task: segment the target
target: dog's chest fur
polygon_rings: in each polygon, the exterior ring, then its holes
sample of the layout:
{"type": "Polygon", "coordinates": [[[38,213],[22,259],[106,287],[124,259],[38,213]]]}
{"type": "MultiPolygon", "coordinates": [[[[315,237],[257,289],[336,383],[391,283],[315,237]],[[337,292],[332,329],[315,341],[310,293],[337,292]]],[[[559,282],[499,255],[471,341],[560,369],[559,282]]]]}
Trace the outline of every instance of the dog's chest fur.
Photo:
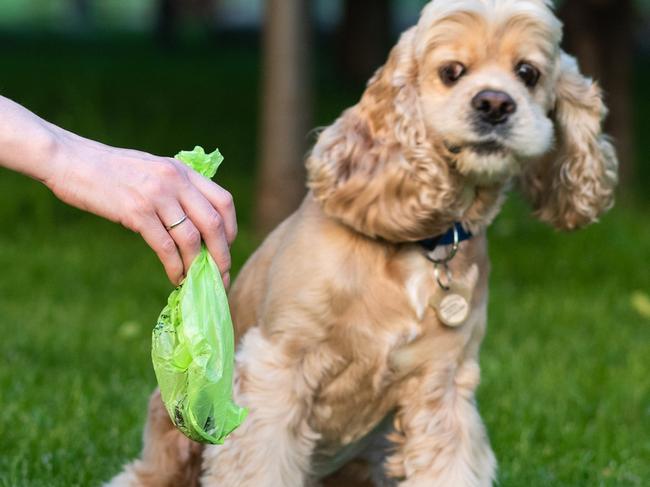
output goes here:
{"type": "Polygon", "coordinates": [[[474,241],[465,243],[451,266],[455,275],[463,274],[474,263],[480,267],[480,277],[473,296],[470,318],[459,328],[450,328],[441,324],[429,302],[438,289],[432,264],[424,258],[421,249],[414,247],[394,257],[385,276],[379,269],[367,282],[364,292],[355,297],[356,303],[348,305],[335,322],[331,352],[337,356],[338,367],[333,368],[321,381],[313,405],[309,424],[321,437],[319,453],[325,457],[333,458],[342,451],[352,453],[364,447],[368,437],[409,393],[410,385],[418,382],[420,375],[436,369],[441,385],[446,381],[453,383],[455,370],[452,364],[459,364],[476,353],[484,332],[486,291],[488,269],[484,237],[479,237],[474,241]],[[398,286],[394,288],[396,274],[398,286]]]}
{"type": "Polygon", "coordinates": [[[454,275],[462,275],[475,263],[479,268],[479,281],[474,292],[469,320],[459,328],[447,328],[439,322],[428,301],[438,289],[434,276],[434,268],[417,245],[392,246],[361,237],[327,218],[312,204],[305,203],[298,213],[274,232],[241,272],[231,294],[231,305],[238,336],[243,337],[251,327],[257,327],[273,349],[270,355],[281,358],[296,375],[296,382],[309,383],[307,425],[319,438],[316,455],[322,458],[332,458],[347,448],[353,454],[356,448],[399,404],[412,395],[411,389],[424,376],[435,378],[434,389],[453,384],[457,368],[477,355],[485,324],[485,307],[488,267],[485,238],[482,234],[463,244],[451,267],[454,275]]]}

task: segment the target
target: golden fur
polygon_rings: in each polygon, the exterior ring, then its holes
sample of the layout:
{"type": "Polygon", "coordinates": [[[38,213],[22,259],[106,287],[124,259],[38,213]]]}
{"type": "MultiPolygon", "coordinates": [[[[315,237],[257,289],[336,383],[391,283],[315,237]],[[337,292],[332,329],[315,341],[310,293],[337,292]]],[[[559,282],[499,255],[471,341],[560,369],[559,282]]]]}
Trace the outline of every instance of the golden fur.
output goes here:
{"type": "Polygon", "coordinates": [[[143,457],[110,483],[114,486],[192,485],[192,481],[178,479],[200,473],[200,485],[217,487],[299,487],[321,483],[338,486],[361,481],[378,486],[489,486],[495,477],[495,460],[475,404],[474,392],[479,382],[478,350],[485,331],[489,266],[485,230],[498,212],[506,190],[516,182],[531,201],[535,215],[561,229],[574,229],[592,222],[612,205],[617,165],[614,150],[600,130],[605,110],[598,87],[580,74],[575,61],[560,50],[561,26],[544,0],[435,0],[426,6],[418,25],[404,34],[386,62],[370,82],[360,102],[323,131],[307,163],[310,191],[300,209],[279,227],[250,259],[231,290],[231,305],[238,338],[236,393],[238,402],[250,408],[250,417],[225,445],[204,448],[201,469],[191,468],[197,447],[170,428],[159,399],[153,398],[143,457]],[[456,280],[479,269],[468,320],[459,328],[444,327],[428,303],[437,289],[433,268],[415,241],[447,231],[454,222],[461,222],[476,235],[463,245],[450,267],[456,280]],[[518,107],[504,131],[486,133],[475,129],[470,99],[482,89],[507,91],[518,107]],[[439,68],[450,61],[462,62],[468,72],[452,87],[442,83],[439,68]],[[513,72],[522,59],[535,65],[542,74],[538,86],[526,86],[513,72]]]}

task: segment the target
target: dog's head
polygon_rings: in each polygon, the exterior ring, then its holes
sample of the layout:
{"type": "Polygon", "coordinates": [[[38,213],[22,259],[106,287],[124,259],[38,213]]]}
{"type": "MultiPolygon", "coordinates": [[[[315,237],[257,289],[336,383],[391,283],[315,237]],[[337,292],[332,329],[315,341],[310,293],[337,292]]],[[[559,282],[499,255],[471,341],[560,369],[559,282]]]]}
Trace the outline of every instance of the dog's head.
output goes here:
{"type": "Polygon", "coordinates": [[[426,6],[416,32],[414,54],[420,60],[418,78],[424,121],[432,133],[437,134],[454,157],[458,171],[481,182],[499,180],[518,173],[523,163],[547,152],[553,143],[554,133],[551,112],[554,108],[561,25],[542,1],[519,0],[503,1],[459,0],[437,0],[426,6]]]}
{"type": "MultiPolygon", "coordinates": [[[[546,0],[434,0],[425,7],[418,25],[404,34],[383,68],[371,80],[361,102],[323,132],[308,162],[310,186],[326,212],[364,233],[396,241],[421,238],[444,229],[435,225],[449,225],[449,220],[461,219],[483,188],[502,187],[516,176],[540,218],[560,228],[573,229],[593,221],[612,204],[617,164],[613,148],[601,132],[601,122],[606,112],[598,86],[581,75],[574,60],[560,50],[561,26],[546,0]]],[[[483,217],[487,220],[494,214],[487,209],[483,217]]]]}

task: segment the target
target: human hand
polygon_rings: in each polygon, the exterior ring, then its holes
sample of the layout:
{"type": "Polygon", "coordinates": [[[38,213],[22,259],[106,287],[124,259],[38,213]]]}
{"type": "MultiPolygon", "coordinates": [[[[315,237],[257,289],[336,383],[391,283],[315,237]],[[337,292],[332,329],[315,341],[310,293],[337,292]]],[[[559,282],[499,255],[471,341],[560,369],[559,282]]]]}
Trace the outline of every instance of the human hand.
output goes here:
{"type": "Polygon", "coordinates": [[[229,287],[231,261],[229,247],[235,239],[237,231],[236,215],[232,197],[227,191],[175,159],[159,157],[133,150],[119,149],[100,144],[52,127],[57,136],[49,176],[44,180],[56,196],[66,203],[119,223],[140,234],[159,257],[170,280],[177,285],[184,278],[204,241],[221,272],[225,287],[229,287]]]}

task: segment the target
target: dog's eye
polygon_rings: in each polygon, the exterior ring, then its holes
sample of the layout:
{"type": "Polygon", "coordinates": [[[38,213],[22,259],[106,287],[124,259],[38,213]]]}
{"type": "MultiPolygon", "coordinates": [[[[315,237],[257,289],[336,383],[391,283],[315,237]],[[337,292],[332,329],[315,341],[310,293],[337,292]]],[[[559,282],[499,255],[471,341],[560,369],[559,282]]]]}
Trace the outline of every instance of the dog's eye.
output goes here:
{"type": "Polygon", "coordinates": [[[541,74],[539,70],[530,64],[525,62],[521,62],[516,66],[515,71],[516,75],[523,81],[526,86],[530,88],[534,88],[537,84],[540,78],[541,74]]]}
{"type": "Polygon", "coordinates": [[[445,85],[450,86],[454,85],[466,72],[466,67],[462,64],[458,62],[452,62],[441,67],[439,71],[439,75],[442,81],[445,85]]]}

